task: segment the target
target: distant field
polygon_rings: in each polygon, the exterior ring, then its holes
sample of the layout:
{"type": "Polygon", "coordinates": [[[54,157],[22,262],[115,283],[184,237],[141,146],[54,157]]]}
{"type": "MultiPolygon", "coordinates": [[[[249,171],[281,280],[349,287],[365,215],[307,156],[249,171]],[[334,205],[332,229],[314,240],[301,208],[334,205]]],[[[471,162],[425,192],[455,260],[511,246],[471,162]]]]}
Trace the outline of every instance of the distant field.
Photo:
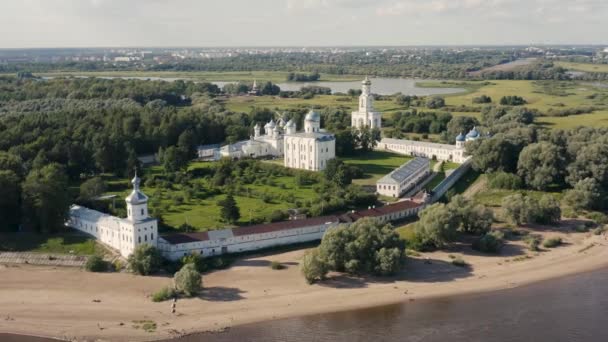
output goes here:
{"type": "Polygon", "coordinates": [[[608,127],[608,110],[602,110],[604,111],[599,111],[589,114],[585,114],[562,117],[539,117],[537,120],[538,123],[554,129],[568,129],[580,126],[599,127],[608,127]]]}
{"type": "Polygon", "coordinates": [[[511,62],[497,65],[490,67],[477,71],[469,73],[470,75],[475,76],[480,75],[485,72],[500,71],[509,71],[534,63],[538,58],[524,58],[526,59],[521,59],[511,62]]]}
{"type": "MultiPolygon", "coordinates": [[[[268,71],[219,72],[210,72],[202,71],[186,72],[164,71],[111,71],[89,72],[59,71],[54,72],[42,73],[36,73],[37,76],[56,77],[82,76],[95,77],[116,77],[169,78],[181,78],[196,81],[207,81],[228,82],[245,81],[250,82],[254,80],[260,81],[270,81],[276,83],[285,82],[288,72],[268,71]]],[[[361,79],[361,76],[349,75],[338,75],[322,74],[320,81],[356,81],[361,79]]]]}
{"type": "Polygon", "coordinates": [[[561,62],[554,63],[568,70],[574,71],[591,72],[608,73],[608,64],[599,64],[583,63],[561,62]]]}

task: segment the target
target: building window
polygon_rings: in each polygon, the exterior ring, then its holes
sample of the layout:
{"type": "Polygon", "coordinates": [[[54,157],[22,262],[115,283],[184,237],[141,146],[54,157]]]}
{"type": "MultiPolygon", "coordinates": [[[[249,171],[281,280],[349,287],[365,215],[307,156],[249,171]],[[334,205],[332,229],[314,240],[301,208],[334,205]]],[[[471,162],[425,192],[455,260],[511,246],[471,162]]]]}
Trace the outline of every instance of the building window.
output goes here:
{"type": "Polygon", "coordinates": [[[139,236],[138,239],[138,243],[141,243],[141,236],[139,236]]]}
{"type": "Polygon", "coordinates": [[[142,207],[141,212],[142,217],[144,214],[144,210],[142,207]]]}
{"type": "Polygon", "coordinates": [[[151,238],[149,239],[154,240],[154,235],[155,234],[151,233],[151,238]]]}
{"type": "Polygon", "coordinates": [[[145,239],[144,239],[146,243],[148,241],[147,236],[147,234],[145,235],[144,236],[145,239]]]}

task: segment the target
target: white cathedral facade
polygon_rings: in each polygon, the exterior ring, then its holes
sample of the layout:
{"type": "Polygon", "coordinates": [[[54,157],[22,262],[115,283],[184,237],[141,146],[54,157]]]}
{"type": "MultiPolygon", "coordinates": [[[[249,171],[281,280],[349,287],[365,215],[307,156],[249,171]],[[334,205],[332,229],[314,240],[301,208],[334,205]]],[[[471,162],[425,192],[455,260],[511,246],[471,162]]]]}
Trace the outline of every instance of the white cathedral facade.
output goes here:
{"type": "Polygon", "coordinates": [[[351,113],[351,127],[359,129],[366,127],[373,129],[380,129],[382,126],[381,117],[381,113],[374,110],[373,103],[373,96],[371,93],[371,82],[367,76],[362,82],[362,92],[359,98],[358,110],[351,113]]]}
{"type": "Polygon", "coordinates": [[[335,136],[332,134],[320,129],[320,114],[312,110],[306,116],[304,122],[304,132],[296,132],[296,124],[290,120],[286,125],[286,130],[284,138],[284,166],[291,168],[318,171],[325,169],[328,161],[335,158],[335,136]]]}
{"type": "Polygon", "coordinates": [[[159,237],[158,234],[158,224],[157,220],[149,216],[147,203],[149,198],[140,190],[140,178],[136,175],[132,180],[133,190],[126,198],[127,218],[121,218],[113,216],[94,210],[73,204],[69,211],[69,219],[66,225],[93,236],[102,243],[110,247],[124,257],[128,257],[138,245],[145,244],[157,247],[159,237]]]}

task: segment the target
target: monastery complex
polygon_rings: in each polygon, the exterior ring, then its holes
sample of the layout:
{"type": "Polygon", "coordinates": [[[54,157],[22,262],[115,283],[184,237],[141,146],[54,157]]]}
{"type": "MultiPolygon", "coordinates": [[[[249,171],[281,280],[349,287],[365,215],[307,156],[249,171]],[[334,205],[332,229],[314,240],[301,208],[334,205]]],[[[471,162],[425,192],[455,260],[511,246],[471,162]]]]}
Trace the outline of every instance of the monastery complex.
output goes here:
{"type": "MultiPolygon", "coordinates": [[[[308,218],[243,227],[192,233],[177,233],[158,237],[158,221],[148,215],[148,198],[140,189],[140,180],[136,173],[132,181],[133,190],[125,200],[127,209],[127,218],[119,218],[76,205],[71,207],[67,225],[90,235],[127,258],[139,244],[147,244],[158,248],[165,257],[174,260],[190,254],[208,256],[257,250],[270,247],[320,240],[327,230],[342,224],[349,224],[364,217],[373,217],[383,222],[390,222],[415,216],[434,199],[439,198],[443,193],[428,195],[423,191],[411,197],[378,208],[372,207],[359,212],[353,211],[340,215],[308,218]]],[[[262,127],[257,123],[250,139],[220,147],[213,147],[220,152],[199,151],[199,155],[220,156],[235,159],[246,157],[256,158],[265,157],[284,158],[284,167],[314,171],[322,171],[327,165],[328,161],[335,158],[335,135],[321,129],[321,115],[312,109],[305,117],[303,131],[298,132],[295,121],[279,118],[277,122],[271,120],[262,127]]],[[[376,185],[376,192],[381,195],[398,198],[417,191],[431,178],[430,160],[449,161],[464,164],[437,187],[444,193],[468,169],[470,161],[465,152],[465,143],[480,138],[479,132],[474,128],[468,134],[456,136],[454,145],[384,138],[377,144],[377,149],[416,157],[379,180],[376,185]]],[[[378,129],[382,128],[381,113],[374,110],[370,79],[366,78],[362,83],[362,93],[359,100],[359,108],[351,114],[352,127],[378,129]]]]}

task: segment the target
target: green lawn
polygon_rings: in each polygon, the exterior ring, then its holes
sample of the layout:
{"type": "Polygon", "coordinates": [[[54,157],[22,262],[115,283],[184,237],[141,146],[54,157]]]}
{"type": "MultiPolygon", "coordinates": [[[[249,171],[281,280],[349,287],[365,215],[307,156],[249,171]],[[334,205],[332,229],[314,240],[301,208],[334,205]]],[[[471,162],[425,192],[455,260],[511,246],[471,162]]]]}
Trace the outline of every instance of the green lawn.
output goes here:
{"type": "Polygon", "coordinates": [[[381,178],[403,164],[412,159],[411,157],[401,155],[388,152],[378,151],[372,151],[365,154],[359,155],[355,157],[349,157],[339,158],[347,164],[356,166],[362,169],[365,174],[365,178],[353,180],[355,184],[366,185],[375,185],[377,180],[381,178]]]}
{"type": "MultiPolygon", "coordinates": [[[[188,198],[183,185],[175,183],[169,189],[158,186],[151,187],[144,184],[141,189],[150,197],[150,205],[154,215],[160,214],[166,225],[170,227],[177,228],[186,223],[201,231],[226,227],[220,220],[220,207],[216,204],[219,200],[224,199],[225,195],[214,192],[208,176],[196,176],[189,181],[189,185],[200,184],[201,191],[188,198]]],[[[284,210],[297,207],[294,202],[314,201],[317,196],[312,188],[313,184],[297,186],[294,177],[288,176],[267,176],[268,181],[251,183],[235,189],[234,197],[240,210],[241,217],[237,225],[247,225],[251,221],[265,221],[275,210],[284,210]],[[271,200],[264,202],[264,197],[271,200]]],[[[122,200],[131,190],[128,179],[109,179],[110,189],[109,193],[118,195],[117,203],[122,204],[122,200]]],[[[188,168],[193,175],[209,173],[215,162],[192,162],[188,168]]],[[[162,177],[162,168],[158,165],[144,170],[145,177],[150,178],[155,175],[162,177]]],[[[260,178],[266,179],[266,174],[260,173],[260,178]]]]}
{"type": "Polygon", "coordinates": [[[401,226],[395,228],[395,231],[399,234],[400,238],[406,241],[407,242],[412,241],[414,237],[414,223],[408,223],[408,224],[401,226]]]}
{"type": "Polygon", "coordinates": [[[539,199],[544,195],[548,194],[554,196],[558,200],[560,200],[564,193],[556,192],[548,192],[528,190],[514,190],[492,189],[484,189],[478,192],[473,198],[475,202],[489,206],[494,207],[501,207],[503,199],[508,196],[519,193],[524,194],[539,199]]]}
{"type": "Polygon", "coordinates": [[[50,253],[57,254],[67,254],[71,252],[76,255],[91,255],[95,253],[96,249],[96,243],[94,239],[84,234],[72,233],[67,233],[50,235],[29,233],[4,233],[0,235],[0,251],[25,252],[50,253]]]}

